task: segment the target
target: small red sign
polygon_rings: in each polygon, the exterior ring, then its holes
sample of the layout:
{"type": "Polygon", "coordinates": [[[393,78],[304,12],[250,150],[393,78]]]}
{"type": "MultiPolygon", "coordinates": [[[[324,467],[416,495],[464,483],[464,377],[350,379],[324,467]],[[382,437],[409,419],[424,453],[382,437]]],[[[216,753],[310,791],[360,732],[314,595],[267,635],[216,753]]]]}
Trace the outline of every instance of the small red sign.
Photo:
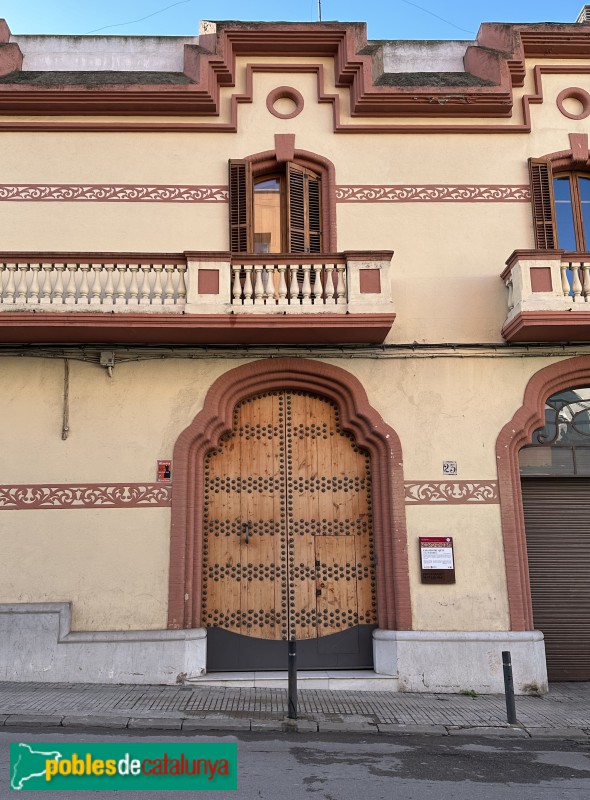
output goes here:
{"type": "Polygon", "coordinates": [[[157,465],[157,482],[171,482],[171,460],[158,460],[157,465]]]}

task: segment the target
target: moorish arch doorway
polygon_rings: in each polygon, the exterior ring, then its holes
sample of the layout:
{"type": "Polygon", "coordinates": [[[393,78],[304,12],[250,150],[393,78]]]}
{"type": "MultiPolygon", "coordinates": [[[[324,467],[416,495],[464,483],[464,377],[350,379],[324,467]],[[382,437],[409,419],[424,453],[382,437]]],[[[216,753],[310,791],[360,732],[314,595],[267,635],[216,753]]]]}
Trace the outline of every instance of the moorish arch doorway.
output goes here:
{"type": "Polygon", "coordinates": [[[364,390],[356,378],[341,368],[302,359],[275,359],[248,364],[225,373],[209,390],[203,410],[180,436],[175,447],[170,570],[169,628],[204,627],[207,631],[207,670],[285,669],[288,637],[298,640],[298,667],[311,669],[372,667],[373,628],[409,629],[411,625],[401,450],[396,434],[369,404],[364,390]]]}
{"type": "Polygon", "coordinates": [[[371,492],[371,466],[369,453],[357,447],[353,436],[342,431],[337,407],[329,399],[304,391],[274,390],[244,400],[235,406],[231,431],[221,438],[218,448],[206,456],[204,470],[202,621],[208,629],[208,670],[252,670],[285,668],[285,640],[297,639],[298,663],[302,668],[360,668],[373,666],[372,633],[377,623],[371,492]]]}
{"type": "Polygon", "coordinates": [[[549,680],[588,680],[590,657],[590,595],[587,576],[590,569],[590,480],[589,458],[590,408],[590,357],[582,356],[560,361],[545,367],[532,376],[525,389],[523,404],[500,432],[496,445],[506,572],[511,624],[512,631],[531,631],[537,628],[544,633],[549,680]]]}

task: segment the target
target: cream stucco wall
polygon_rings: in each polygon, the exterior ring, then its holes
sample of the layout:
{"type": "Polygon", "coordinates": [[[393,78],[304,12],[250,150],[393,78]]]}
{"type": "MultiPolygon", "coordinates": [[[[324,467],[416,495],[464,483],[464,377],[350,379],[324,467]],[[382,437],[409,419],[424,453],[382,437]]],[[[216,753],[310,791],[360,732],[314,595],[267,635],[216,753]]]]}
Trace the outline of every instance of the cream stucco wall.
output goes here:
{"type": "MultiPolygon", "coordinates": [[[[154,482],[157,458],[171,458],[176,438],[200,410],[208,388],[217,377],[245,359],[158,359],[116,364],[112,379],[96,364],[70,361],[69,438],[62,441],[63,365],[61,359],[0,358],[0,439],[3,453],[0,484],[131,482],[154,482]]],[[[157,509],[89,509],[0,511],[0,602],[45,601],[73,601],[75,630],[160,628],[166,625],[170,509],[157,509]]],[[[401,437],[406,480],[443,480],[442,460],[457,460],[460,480],[495,480],[495,443],[498,432],[520,406],[528,379],[554,358],[431,357],[427,358],[332,359],[332,363],[359,377],[372,404],[401,437]]],[[[498,505],[466,506],[406,507],[414,627],[418,629],[473,630],[500,630],[508,628],[507,605],[499,509],[498,505]],[[417,537],[421,535],[454,535],[457,552],[457,585],[449,587],[421,586],[417,565],[417,537]]]]}

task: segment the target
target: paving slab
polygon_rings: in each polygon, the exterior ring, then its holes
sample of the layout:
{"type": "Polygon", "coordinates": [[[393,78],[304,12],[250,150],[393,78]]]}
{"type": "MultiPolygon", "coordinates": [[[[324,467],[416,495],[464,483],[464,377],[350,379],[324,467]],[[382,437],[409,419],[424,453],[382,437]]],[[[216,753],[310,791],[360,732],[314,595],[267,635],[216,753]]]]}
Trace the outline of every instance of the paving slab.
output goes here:
{"type": "Polygon", "coordinates": [[[419,735],[440,735],[444,736],[448,735],[447,727],[440,725],[419,725],[390,723],[378,723],[379,733],[406,735],[414,734],[419,735]]]}
{"type": "Polygon", "coordinates": [[[242,718],[233,718],[229,717],[225,719],[200,717],[198,718],[183,719],[182,724],[182,731],[189,731],[213,730],[218,731],[237,731],[250,730],[250,720],[242,718]]]}
{"type": "Polygon", "coordinates": [[[527,726],[528,732],[532,738],[555,739],[564,739],[588,741],[589,737],[587,733],[583,730],[578,728],[553,727],[533,727],[527,726]]]}
{"type": "Polygon", "coordinates": [[[524,729],[519,727],[493,726],[479,726],[455,728],[447,726],[448,733],[452,736],[467,736],[471,737],[476,736],[518,738],[529,738],[528,732],[524,729]]]}
{"type": "Polygon", "coordinates": [[[63,718],[61,723],[63,727],[79,727],[83,728],[90,727],[118,729],[124,729],[128,727],[129,717],[113,716],[89,715],[71,715],[63,718]]]}
{"type": "Polygon", "coordinates": [[[61,726],[62,715],[19,714],[12,714],[7,716],[4,723],[5,726],[24,726],[47,727],[61,726]]]}
{"type": "Polygon", "coordinates": [[[170,717],[164,718],[158,718],[141,717],[137,718],[130,718],[128,722],[128,729],[171,730],[181,730],[182,726],[182,719],[180,718],[175,719],[170,717]]]}

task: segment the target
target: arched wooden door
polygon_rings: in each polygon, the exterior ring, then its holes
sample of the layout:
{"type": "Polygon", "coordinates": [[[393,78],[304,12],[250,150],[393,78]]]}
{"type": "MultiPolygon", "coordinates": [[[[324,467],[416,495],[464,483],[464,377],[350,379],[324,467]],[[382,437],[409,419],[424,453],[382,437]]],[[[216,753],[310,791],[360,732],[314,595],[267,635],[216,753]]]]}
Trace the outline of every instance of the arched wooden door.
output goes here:
{"type": "Polygon", "coordinates": [[[305,393],[277,390],[243,400],[235,407],[232,430],[204,460],[203,621],[208,630],[208,670],[254,670],[287,668],[287,638],[298,639],[298,666],[304,668],[372,667],[372,631],[376,624],[375,579],[372,528],[370,459],[368,453],[357,447],[352,436],[342,431],[336,406],[329,399],[305,393]]]}

